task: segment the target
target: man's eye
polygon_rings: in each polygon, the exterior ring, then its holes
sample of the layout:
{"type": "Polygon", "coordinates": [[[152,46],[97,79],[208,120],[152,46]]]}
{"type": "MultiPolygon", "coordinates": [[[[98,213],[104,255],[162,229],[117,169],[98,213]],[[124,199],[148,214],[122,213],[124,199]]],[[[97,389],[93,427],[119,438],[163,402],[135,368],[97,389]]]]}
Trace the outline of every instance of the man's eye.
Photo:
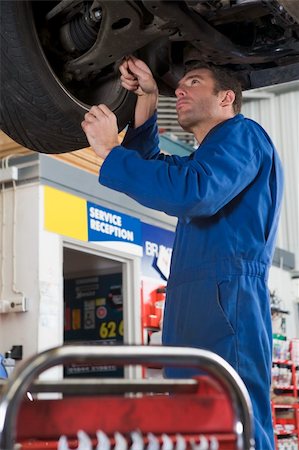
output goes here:
{"type": "Polygon", "coordinates": [[[199,80],[197,79],[192,79],[191,81],[191,85],[194,85],[199,83],[199,80]]]}

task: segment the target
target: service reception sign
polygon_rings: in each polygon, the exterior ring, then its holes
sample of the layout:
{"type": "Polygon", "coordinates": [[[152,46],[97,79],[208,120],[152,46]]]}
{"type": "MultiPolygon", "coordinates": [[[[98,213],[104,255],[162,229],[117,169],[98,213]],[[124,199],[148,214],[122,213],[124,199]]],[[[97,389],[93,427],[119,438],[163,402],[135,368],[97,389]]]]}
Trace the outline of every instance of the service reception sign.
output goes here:
{"type": "Polygon", "coordinates": [[[140,256],[142,255],[141,221],[136,218],[120,213],[90,202],[84,199],[48,186],[44,186],[44,205],[45,229],[49,231],[86,242],[98,242],[107,247],[116,249],[140,256]]]}

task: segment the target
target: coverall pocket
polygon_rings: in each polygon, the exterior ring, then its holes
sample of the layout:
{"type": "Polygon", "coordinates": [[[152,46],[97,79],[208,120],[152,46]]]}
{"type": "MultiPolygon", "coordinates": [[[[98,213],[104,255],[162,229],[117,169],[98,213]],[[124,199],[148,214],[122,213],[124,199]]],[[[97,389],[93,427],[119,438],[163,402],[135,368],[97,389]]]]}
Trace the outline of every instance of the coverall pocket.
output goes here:
{"type": "Polygon", "coordinates": [[[219,309],[222,311],[223,316],[227,322],[228,325],[231,329],[232,334],[236,334],[237,324],[237,312],[238,290],[238,283],[237,278],[233,279],[228,278],[217,283],[217,300],[219,309]]]}
{"type": "Polygon", "coordinates": [[[205,348],[215,352],[218,345],[225,344],[226,337],[233,337],[235,333],[231,322],[228,317],[226,308],[222,303],[226,303],[215,279],[203,279],[181,284],[171,288],[168,292],[168,303],[165,313],[165,342],[168,334],[170,338],[168,343],[205,348]]]}
{"type": "MultiPolygon", "coordinates": [[[[167,291],[167,300],[164,314],[163,341],[163,345],[175,345],[192,347],[204,349],[214,352],[223,358],[232,366],[237,370],[239,366],[238,347],[238,337],[235,332],[237,303],[238,287],[238,283],[237,279],[227,280],[219,282],[214,278],[203,278],[205,279],[193,280],[177,285],[173,285],[167,291]]],[[[170,370],[166,376],[174,376],[170,370]]],[[[183,376],[182,371],[178,371],[177,375],[183,376]]],[[[188,371],[183,371],[185,376],[188,371]]]]}

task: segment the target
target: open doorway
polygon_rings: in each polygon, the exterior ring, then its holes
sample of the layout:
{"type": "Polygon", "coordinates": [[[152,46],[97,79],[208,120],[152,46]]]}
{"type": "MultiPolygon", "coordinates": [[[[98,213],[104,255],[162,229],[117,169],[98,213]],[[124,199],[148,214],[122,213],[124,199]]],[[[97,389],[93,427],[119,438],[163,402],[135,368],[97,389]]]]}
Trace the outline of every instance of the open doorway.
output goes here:
{"type": "MultiPolygon", "coordinates": [[[[64,300],[64,344],[108,345],[123,343],[124,329],[123,302],[123,263],[112,259],[66,247],[63,248],[64,300]]],[[[103,366],[95,364],[72,364],[64,368],[64,377],[123,377],[123,368],[114,366],[103,366]]]]}

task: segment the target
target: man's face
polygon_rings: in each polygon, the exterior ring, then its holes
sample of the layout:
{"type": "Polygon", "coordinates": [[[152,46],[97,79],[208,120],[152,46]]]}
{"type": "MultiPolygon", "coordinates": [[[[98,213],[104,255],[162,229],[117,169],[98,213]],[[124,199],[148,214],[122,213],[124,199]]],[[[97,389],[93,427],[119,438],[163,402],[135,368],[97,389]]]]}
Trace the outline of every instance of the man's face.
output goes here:
{"type": "Polygon", "coordinates": [[[219,94],[215,94],[215,82],[212,74],[209,69],[201,68],[199,69],[195,69],[187,73],[179,82],[175,94],[177,98],[176,108],[178,116],[178,121],[182,128],[187,131],[192,131],[197,126],[213,118],[218,117],[221,110],[220,103],[221,102],[219,94]]]}

